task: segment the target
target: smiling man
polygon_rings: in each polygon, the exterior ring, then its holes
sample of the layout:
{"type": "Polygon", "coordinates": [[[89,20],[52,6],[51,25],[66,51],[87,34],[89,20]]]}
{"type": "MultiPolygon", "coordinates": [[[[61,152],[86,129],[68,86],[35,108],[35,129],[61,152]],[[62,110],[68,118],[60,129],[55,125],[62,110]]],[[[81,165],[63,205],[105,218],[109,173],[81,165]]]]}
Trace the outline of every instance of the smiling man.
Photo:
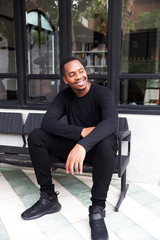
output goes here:
{"type": "Polygon", "coordinates": [[[36,203],[22,214],[22,218],[26,220],[35,219],[49,213],[53,213],[60,211],[61,207],[56,193],[52,181],[51,173],[52,155],[59,157],[62,161],[66,162],[66,172],[71,174],[83,172],[83,163],[86,162],[93,164],[93,174],[92,172],[93,185],[91,191],[91,206],[89,206],[89,222],[91,229],[91,236],[92,240],[108,240],[108,232],[104,222],[106,201],[107,194],[113,171],[115,157],[117,148],[115,135],[117,128],[118,116],[117,111],[111,91],[105,87],[89,83],[86,71],[79,59],[75,57],[69,57],[62,62],[60,69],[63,76],[63,81],[70,86],[63,90],[57,95],[43,119],[41,129],[36,129],[31,132],[28,139],[28,144],[32,162],[40,189],[41,197],[36,203]],[[67,116],[67,123],[59,121],[63,116],[67,116]]]}
{"type": "Polygon", "coordinates": [[[88,81],[87,73],[86,72],[83,65],[77,60],[73,60],[75,61],[68,62],[68,64],[65,64],[65,69],[61,71],[63,71],[63,79],[65,83],[70,85],[70,86],[77,96],[77,97],[81,97],[85,95],[89,90],[91,85],[88,81]]]}

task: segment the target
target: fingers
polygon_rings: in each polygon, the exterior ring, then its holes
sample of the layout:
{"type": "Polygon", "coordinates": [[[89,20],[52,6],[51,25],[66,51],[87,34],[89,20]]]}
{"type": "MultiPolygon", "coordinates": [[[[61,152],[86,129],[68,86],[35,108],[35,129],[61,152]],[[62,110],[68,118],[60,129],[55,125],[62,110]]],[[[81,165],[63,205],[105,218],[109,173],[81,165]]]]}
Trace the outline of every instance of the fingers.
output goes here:
{"type": "Polygon", "coordinates": [[[83,168],[83,163],[81,162],[75,161],[77,162],[70,161],[72,162],[67,161],[66,164],[66,172],[67,174],[71,173],[73,176],[76,171],[76,173],[78,173],[82,174],[83,168]],[[75,172],[74,171],[75,169],[75,172]]]}
{"type": "Polygon", "coordinates": [[[80,162],[79,165],[79,173],[82,174],[83,168],[83,162],[80,162]]]}
{"type": "Polygon", "coordinates": [[[78,172],[79,174],[79,168],[78,164],[79,166],[78,162],[75,162],[74,167],[74,168],[77,174],[78,172]]]}
{"type": "Polygon", "coordinates": [[[66,165],[66,172],[68,175],[70,171],[69,170],[69,164],[67,160],[66,165]]]}
{"type": "Polygon", "coordinates": [[[83,166],[83,162],[85,158],[86,150],[83,148],[84,147],[78,144],[75,145],[75,146],[70,152],[67,159],[66,164],[66,172],[68,173],[70,172],[73,176],[74,172],[75,170],[76,172],[77,173],[82,173],[83,166]]]}
{"type": "Polygon", "coordinates": [[[69,167],[70,171],[71,174],[74,175],[74,162],[71,162],[69,167]]]}
{"type": "Polygon", "coordinates": [[[67,174],[72,173],[70,174],[74,175],[74,162],[72,161],[67,160],[66,165],[66,172],[67,174]]]}

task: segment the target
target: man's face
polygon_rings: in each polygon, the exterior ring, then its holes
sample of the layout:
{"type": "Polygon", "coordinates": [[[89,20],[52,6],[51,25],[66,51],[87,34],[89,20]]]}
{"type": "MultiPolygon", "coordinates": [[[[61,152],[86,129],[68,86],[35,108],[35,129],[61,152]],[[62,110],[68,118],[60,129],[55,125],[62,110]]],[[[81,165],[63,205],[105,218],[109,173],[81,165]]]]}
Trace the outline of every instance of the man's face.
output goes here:
{"type": "Polygon", "coordinates": [[[85,93],[86,89],[88,92],[87,88],[89,83],[88,84],[88,79],[86,71],[83,65],[77,60],[72,60],[74,61],[69,62],[64,65],[64,74],[63,79],[65,83],[70,85],[70,86],[76,94],[79,94],[80,91],[85,93]]]}

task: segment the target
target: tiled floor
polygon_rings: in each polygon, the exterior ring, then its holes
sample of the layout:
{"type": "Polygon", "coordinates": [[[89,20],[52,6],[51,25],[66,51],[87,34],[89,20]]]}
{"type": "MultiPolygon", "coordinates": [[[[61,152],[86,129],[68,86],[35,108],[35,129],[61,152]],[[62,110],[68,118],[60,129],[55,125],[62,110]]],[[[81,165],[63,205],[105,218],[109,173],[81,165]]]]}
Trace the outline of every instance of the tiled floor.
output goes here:
{"type": "MultiPolygon", "coordinates": [[[[39,192],[33,170],[27,170],[1,166],[0,169],[0,240],[90,240],[90,231],[88,223],[88,207],[90,203],[90,198],[91,176],[79,175],[74,176],[68,175],[60,171],[53,173],[53,180],[56,186],[56,190],[60,192],[59,199],[62,205],[62,209],[59,213],[44,216],[36,220],[26,221],[21,219],[20,214],[39,199],[39,192]]],[[[120,186],[120,182],[114,175],[110,188],[108,196],[106,222],[111,240],[160,240],[160,186],[156,186],[134,183],[129,182],[130,186],[127,195],[120,208],[119,212],[114,212],[114,206],[118,198],[120,186]]]]}

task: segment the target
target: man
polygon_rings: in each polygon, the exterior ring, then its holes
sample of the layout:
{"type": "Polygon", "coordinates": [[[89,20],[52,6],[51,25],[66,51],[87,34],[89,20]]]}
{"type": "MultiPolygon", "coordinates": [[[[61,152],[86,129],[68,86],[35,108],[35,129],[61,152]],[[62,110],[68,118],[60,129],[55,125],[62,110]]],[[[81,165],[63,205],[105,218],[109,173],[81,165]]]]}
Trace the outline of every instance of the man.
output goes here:
{"type": "Polygon", "coordinates": [[[61,91],[55,98],[51,106],[45,115],[40,129],[33,130],[29,136],[28,141],[31,158],[40,189],[41,195],[40,199],[30,208],[22,214],[22,218],[27,220],[37,218],[45,214],[57,212],[62,208],[58,201],[57,194],[54,190],[54,184],[52,184],[51,169],[52,155],[58,156],[61,160],[66,162],[66,172],[71,174],[78,173],[82,173],[83,169],[83,162],[93,163],[93,186],[91,190],[91,200],[92,204],[89,208],[89,221],[91,229],[91,235],[93,240],[104,240],[108,239],[108,233],[104,222],[105,212],[105,205],[107,193],[112,176],[116,151],[116,141],[115,134],[117,127],[117,122],[118,118],[116,108],[111,91],[104,87],[96,84],[89,83],[86,71],[78,58],[74,57],[68,57],[61,65],[61,70],[64,82],[70,86],[61,91]],[[65,115],[67,116],[68,124],[58,121],[65,115]]]}

